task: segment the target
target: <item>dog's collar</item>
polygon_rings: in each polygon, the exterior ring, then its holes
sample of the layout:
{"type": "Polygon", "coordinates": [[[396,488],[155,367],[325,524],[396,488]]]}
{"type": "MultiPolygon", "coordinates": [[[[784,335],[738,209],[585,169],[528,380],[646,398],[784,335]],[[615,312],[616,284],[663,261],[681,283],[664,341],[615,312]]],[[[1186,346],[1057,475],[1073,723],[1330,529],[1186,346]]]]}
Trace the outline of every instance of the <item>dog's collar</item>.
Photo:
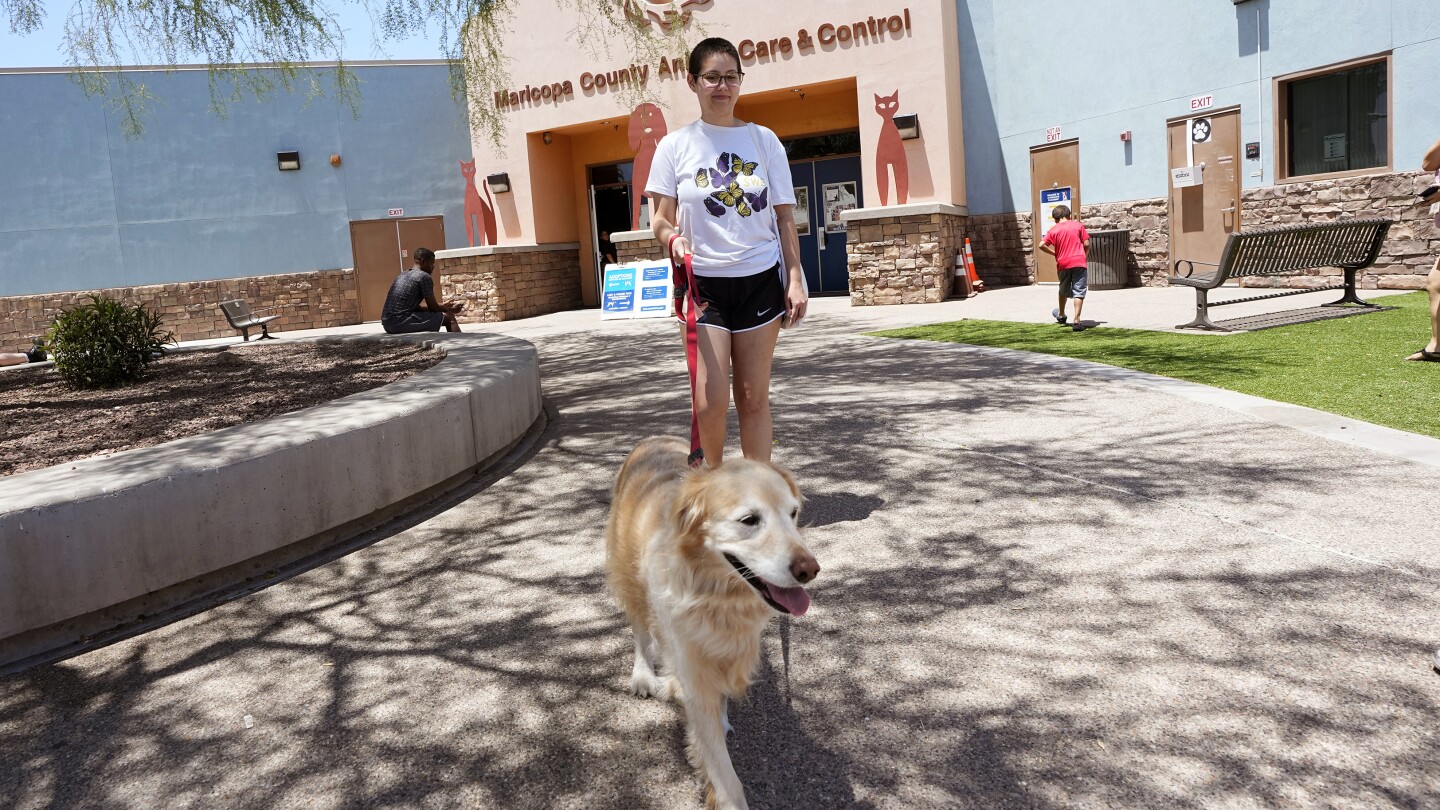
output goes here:
{"type": "Polygon", "coordinates": [[[772,598],[766,583],[751,572],[749,568],[742,563],[734,556],[728,553],[722,554],[742,578],[748,583],[759,593],[764,601],[779,612],[790,614],[790,610],[772,598]]]}

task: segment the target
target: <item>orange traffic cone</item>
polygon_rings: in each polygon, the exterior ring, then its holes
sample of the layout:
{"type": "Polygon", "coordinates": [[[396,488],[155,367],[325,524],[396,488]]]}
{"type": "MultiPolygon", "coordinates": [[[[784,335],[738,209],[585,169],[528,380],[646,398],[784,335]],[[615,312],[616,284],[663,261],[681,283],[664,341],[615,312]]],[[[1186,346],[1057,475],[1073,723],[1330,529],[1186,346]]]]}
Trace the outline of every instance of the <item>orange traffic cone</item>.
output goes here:
{"type": "Polygon", "coordinates": [[[984,292],[984,283],[979,277],[976,268],[973,256],[973,252],[969,238],[965,238],[964,251],[967,272],[971,281],[971,285],[975,293],[984,292]]]}

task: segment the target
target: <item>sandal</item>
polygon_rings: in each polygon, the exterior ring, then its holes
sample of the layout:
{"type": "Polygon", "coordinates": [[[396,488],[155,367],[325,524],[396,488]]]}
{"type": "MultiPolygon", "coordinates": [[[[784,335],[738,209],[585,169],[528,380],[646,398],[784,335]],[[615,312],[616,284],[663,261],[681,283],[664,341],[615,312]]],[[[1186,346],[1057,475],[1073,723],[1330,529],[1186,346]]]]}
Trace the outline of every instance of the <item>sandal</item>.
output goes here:
{"type": "Polygon", "coordinates": [[[1409,360],[1425,362],[1440,362],[1440,350],[1432,352],[1424,348],[1418,351],[1419,357],[1412,356],[1405,359],[1409,360]]]}

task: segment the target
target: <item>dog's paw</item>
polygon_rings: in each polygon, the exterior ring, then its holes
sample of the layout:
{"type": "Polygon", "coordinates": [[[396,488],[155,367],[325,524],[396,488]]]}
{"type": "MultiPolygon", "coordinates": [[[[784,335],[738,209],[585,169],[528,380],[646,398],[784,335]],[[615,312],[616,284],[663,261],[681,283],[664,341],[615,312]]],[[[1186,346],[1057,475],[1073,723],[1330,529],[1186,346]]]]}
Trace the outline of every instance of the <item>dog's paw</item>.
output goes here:
{"type": "Polygon", "coordinates": [[[630,690],[634,695],[644,698],[655,696],[664,697],[664,686],[660,679],[651,673],[633,672],[630,681],[630,690]]]}

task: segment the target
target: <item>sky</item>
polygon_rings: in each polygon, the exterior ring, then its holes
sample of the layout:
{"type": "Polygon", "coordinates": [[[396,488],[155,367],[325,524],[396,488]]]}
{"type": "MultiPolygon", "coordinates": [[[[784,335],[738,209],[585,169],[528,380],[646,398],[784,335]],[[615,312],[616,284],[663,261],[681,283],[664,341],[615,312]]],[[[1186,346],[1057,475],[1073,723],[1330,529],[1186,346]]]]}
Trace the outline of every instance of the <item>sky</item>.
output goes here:
{"type": "MultiPolygon", "coordinates": [[[[62,67],[67,64],[62,48],[62,29],[70,8],[70,0],[47,0],[45,26],[32,34],[21,36],[9,32],[8,20],[0,21],[0,68],[62,67]]],[[[375,53],[369,18],[359,4],[336,2],[329,5],[340,19],[345,32],[345,58],[353,61],[384,59],[438,59],[443,57],[436,42],[422,36],[384,44],[388,55],[375,53]]]]}

